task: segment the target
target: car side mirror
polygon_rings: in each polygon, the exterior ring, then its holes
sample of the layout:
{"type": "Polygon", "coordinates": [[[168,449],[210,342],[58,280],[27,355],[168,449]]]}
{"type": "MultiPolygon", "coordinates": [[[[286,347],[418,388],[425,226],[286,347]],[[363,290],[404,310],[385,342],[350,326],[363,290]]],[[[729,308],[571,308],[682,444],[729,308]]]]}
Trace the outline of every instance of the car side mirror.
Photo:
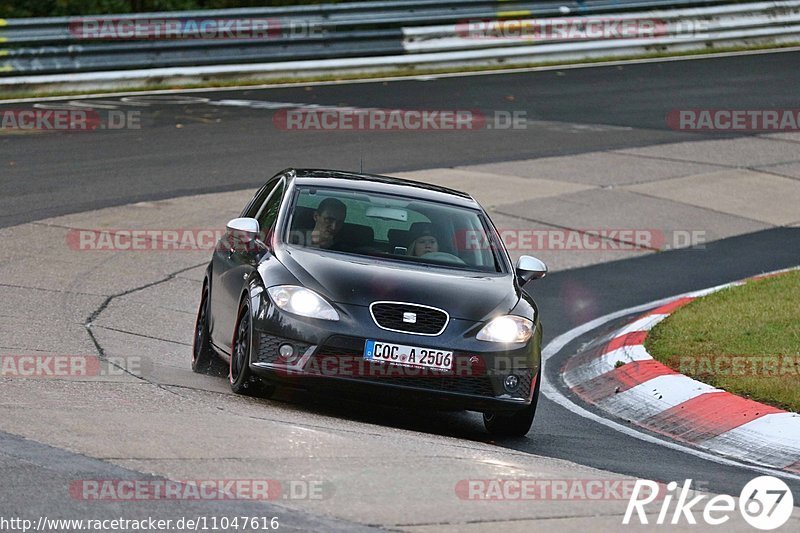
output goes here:
{"type": "Polygon", "coordinates": [[[255,241],[259,236],[260,229],[258,220],[251,218],[236,218],[229,221],[226,226],[228,233],[246,243],[255,241]]]}
{"type": "Polygon", "coordinates": [[[518,259],[515,270],[518,279],[521,285],[523,285],[529,281],[542,278],[546,276],[548,269],[544,262],[534,257],[523,255],[518,259]]]}

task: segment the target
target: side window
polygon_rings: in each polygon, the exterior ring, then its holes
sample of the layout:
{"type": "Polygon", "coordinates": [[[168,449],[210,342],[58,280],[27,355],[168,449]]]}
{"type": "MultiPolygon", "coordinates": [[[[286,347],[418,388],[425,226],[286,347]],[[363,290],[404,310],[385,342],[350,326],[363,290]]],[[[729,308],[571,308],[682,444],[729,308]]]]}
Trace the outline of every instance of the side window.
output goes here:
{"type": "Polygon", "coordinates": [[[255,218],[266,200],[279,183],[281,183],[281,180],[277,180],[266,184],[260,189],[250,201],[241,216],[249,218],[255,218]]]}
{"type": "Polygon", "coordinates": [[[255,217],[258,221],[262,232],[266,232],[272,228],[277,218],[283,196],[284,188],[284,183],[282,179],[277,186],[273,190],[271,195],[263,205],[255,217]]]}

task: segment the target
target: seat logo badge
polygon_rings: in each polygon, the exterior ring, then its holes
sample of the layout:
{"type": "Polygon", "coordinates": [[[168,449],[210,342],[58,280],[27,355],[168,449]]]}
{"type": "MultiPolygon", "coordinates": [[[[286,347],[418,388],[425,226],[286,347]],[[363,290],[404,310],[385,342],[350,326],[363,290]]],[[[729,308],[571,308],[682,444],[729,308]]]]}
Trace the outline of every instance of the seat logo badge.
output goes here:
{"type": "Polygon", "coordinates": [[[403,315],[403,322],[412,324],[416,323],[417,319],[417,315],[414,313],[408,312],[404,312],[403,315]]]}

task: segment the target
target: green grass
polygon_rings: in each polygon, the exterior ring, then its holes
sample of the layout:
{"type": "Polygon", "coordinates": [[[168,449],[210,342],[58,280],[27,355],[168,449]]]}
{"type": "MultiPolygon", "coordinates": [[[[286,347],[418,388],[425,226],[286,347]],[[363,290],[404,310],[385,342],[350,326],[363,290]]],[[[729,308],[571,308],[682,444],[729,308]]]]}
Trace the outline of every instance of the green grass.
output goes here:
{"type": "Polygon", "coordinates": [[[800,271],[795,270],[775,277],[750,282],[742,286],[729,288],[696,300],[680,309],[656,326],[647,337],[645,347],[654,358],[676,370],[712,385],[752,399],[796,412],[800,411],[800,271]]]}
{"type": "Polygon", "coordinates": [[[55,96],[76,96],[94,94],[147,91],[169,89],[184,89],[242,87],[270,84],[276,85],[333,81],[345,81],[440,74],[452,74],[478,72],[486,72],[543,67],[553,67],[632,60],[699,56],[722,53],[750,51],[775,50],[800,46],[800,41],[789,43],[772,43],[743,46],[717,47],[677,52],[662,51],[619,57],[614,56],[566,61],[546,61],[523,63],[450,67],[417,67],[395,68],[365,73],[336,73],[286,77],[282,76],[272,76],[240,78],[225,76],[211,77],[201,83],[182,83],[160,84],[156,83],[144,86],[119,87],[112,89],[103,89],[73,90],[41,88],[19,89],[12,88],[0,90],[0,99],[37,98],[55,96]]]}

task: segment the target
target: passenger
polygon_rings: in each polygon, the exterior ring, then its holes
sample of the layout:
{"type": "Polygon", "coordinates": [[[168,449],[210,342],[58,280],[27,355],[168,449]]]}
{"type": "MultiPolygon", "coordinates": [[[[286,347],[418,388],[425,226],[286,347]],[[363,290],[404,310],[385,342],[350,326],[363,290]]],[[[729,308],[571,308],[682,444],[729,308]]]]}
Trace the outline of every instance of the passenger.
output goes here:
{"type": "Polygon", "coordinates": [[[414,233],[413,238],[408,248],[408,256],[420,257],[428,253],[434,253],[439,251],[438,241],[429,228],[424,228],[421,230],[414,233]]]}
{"type": "Polygon", "coordinates": [[[315,224],[311,234],[311,246],[327,249],[333,248],[336,238],[341,231],[346,217],[347,209],[346,205],[341,201],[335,198],[326,198],[318,206],[313,216],[315,224]]]}

